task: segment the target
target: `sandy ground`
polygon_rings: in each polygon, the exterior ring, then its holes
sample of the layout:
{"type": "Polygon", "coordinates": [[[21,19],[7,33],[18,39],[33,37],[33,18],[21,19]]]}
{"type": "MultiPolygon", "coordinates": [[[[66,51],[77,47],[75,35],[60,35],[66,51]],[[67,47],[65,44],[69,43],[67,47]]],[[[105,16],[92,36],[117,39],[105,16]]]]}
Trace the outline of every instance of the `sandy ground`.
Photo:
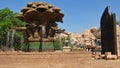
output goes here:
{"type": "Polygon", "coordinates": [[[96,60],[91,57],[91,53],[90,52],[86,52],[82,51],[80,52],[28,52],[30,53],[26,52],[0,52],[0,68],[120,68],[120,60],[96,60]]]}

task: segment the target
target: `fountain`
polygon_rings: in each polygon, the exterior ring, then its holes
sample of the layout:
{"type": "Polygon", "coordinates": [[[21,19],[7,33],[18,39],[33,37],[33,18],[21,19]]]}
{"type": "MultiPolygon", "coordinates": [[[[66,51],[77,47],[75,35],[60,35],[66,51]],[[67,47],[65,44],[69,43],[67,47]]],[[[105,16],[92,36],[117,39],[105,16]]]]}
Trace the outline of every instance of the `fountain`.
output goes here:
{"type": "Polygon", "coordinates": [[[16,17],[21,20],[26,22],[27,24],[24,31],[26,32],[26,35],[28,43],[27,46],[28,44],[28,52],[29,50],[29,42],[40,42],[39,51],[43,50],[42,49],[43,44],[44,46],[44,42],[53,42],[55,41],[54,38],[55,33],[60,33],[66,31],[62,29],[60,29],[58,28],[58,24],[55,22],[63,22],[62,19],[64,15],[61,11],[60,13],[60,9],[58,7],[54,7],[53,5],[47,3],[41,2],[29,2],[21,11],[16,17]]]}

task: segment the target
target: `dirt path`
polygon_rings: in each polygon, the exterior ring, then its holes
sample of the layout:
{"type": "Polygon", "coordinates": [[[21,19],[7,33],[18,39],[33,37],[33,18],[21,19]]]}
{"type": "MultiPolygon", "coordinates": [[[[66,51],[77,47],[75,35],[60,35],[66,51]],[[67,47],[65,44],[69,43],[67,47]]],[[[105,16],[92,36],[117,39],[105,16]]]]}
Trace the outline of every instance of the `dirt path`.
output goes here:
{"type": "Polygon", "coordinates": [[[21,52],[19,53],[13,52],[15,53],[11,52],[13,53],[9,52],[5,53],[1,52],[0,55],[0,68],[120,68],[120,60],[95,60],[91,58],[91,54],[88,52],[67,52],[69,53],[61,52],[33,52],[25,53],[21,52]]]}

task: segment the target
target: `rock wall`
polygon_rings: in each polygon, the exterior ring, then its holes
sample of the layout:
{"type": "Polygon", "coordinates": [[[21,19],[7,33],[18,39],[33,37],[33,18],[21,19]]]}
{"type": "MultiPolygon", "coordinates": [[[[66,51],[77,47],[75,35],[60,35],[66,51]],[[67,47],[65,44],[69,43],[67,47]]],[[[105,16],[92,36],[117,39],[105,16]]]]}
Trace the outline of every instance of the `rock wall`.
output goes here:
{"type": "Polygon", "coordinates": [[[94,27],[94,28],[84,30],[81,34],[75,33],[71,33],[71,41],[72,45],[82,45],[89,48],[96,46],[95,44],[95,40],[96,40],[98,35],[100,35],[100,33],[99,29],[98,29],[94,27]]]}

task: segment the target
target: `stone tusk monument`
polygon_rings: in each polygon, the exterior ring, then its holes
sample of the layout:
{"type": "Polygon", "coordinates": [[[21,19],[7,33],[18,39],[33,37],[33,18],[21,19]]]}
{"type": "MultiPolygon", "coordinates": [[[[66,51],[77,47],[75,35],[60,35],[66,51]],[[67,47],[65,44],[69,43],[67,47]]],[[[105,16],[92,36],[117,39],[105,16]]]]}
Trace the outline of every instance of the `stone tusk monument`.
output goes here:
{"type": "Polygon", "coordinates": [[[115,13],[109,13],[109,7],[107,6],[104,11],[102,15],[100,23],[101,29],[101,38],[102,50],[102,54],[105,54],[105,52],[111,52],[111,54],[116,55],[117,55],[117,40],[116,36],[117,38],[116,33],[116,17],[115,13]]]}

